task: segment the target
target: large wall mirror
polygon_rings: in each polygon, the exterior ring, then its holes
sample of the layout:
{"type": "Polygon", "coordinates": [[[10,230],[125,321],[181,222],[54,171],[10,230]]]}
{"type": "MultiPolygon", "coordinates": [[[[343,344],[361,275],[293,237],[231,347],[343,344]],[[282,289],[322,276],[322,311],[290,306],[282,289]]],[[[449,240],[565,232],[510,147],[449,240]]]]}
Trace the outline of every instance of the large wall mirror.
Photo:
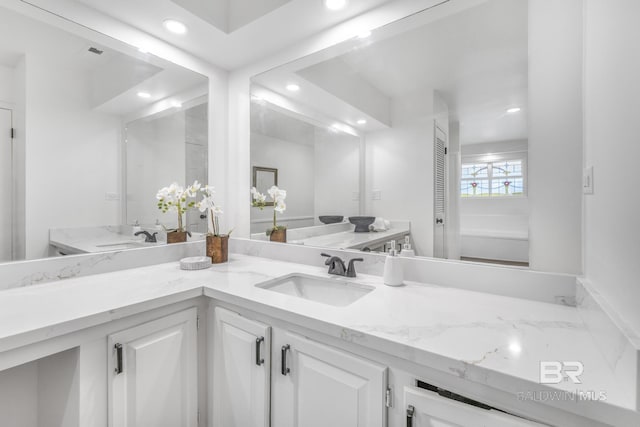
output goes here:
{"type": "MultiPolygon", "coordinates": [[[[206,182],[208,134],[208,81],[206,77],[84,28],[73,33],[2,7],[0,13],[0,191],[4,200],[0,205],[0,262],[141,247],[163,244],[162,239],[155,243],[146,242],[143,235],[134,236],[136,230],[156,231],[175,226],[175,215],[163,214],[157,208],[156,192],[172,183],[206,182]],[[89,39],[76,34],[90,34],[89,39]]],[[[202,232],[205,222],[198,213],[186,219],[193,232],[202,232]]]]}
{"type": "MultiPolygon", "coordinates": [[[[287,202],[291,208],[279,215],[279,221],[288,228],[288,243],[370,251],[387,251],[389,241],[408,242],[415,255],[528,266],[529,210],[527,195],[528,125],[528,1],[505,0],[448,2],[253,77],[251,105],[251,163],[281,169],[281,187],[288,191],[287,202]],[[356,233],[353,218],[370,222],[369,232],[356,233]],[[324,224],[320,216],[342,217],[339,222],[324,224]]],[[[264,211],[252,207],[251,224],[253,239],[264,239],[268,226],[264,211]]]]}

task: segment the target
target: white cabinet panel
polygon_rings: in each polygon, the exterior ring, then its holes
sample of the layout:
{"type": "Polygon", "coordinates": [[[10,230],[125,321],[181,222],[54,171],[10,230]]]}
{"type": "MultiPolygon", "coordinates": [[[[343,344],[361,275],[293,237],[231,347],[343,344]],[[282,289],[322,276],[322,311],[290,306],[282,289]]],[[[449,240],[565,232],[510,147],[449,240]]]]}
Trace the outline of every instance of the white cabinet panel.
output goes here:
{"type": "Polygon", "coordinates": [[[197,310],[193,308],[108,336],[109,366],[109,396],[110,414],[109,425],[113,427],[175,427],[179,426],[190,427],[197,425],[197,310]]]}
{"type": "Polygon", "coordinates": [[[404,387],[405,409],[413,408],[412,417],[407,420],[407,427],[542,427],[543,425],[494,410],[487,410],[442,397],[433,392],[411,387],[404,387]]]}
{"type": "Polygon", "coordinates": [[[270,348],[271,342],[271,328],[261,323],[250,320],[230,311],[217,307],[214,316],[214,403],[213,414],[215,427],[269,427],[270,370],[271,364],[270,348]]]}
{"type": "Polygon", "coordinates": [[[280,361],[273,367],[272,425],[280,427],[324,427],[329,426],[352,427],[382,427],[386,425],[386,408],[384,404],[386,385],[386,367],[294,334],[274,331],[274,354],[279,352],[280,361]]]}

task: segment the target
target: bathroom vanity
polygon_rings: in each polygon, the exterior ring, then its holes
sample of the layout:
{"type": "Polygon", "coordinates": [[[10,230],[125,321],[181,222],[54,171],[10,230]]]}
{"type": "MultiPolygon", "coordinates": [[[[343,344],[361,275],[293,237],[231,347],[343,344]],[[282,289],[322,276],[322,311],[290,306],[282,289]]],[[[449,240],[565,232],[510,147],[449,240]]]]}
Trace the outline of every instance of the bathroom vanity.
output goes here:
{"type": "MultiPolygon", "coordinates": [[[[173,262],[5,290],[0,295],[0,385],[1,405],[17,404],[8,413],[17,421],[36,414],[63,426],[181,425],[186,426],[329,426],[427,426],[433,418],[452,425],[478,419],[491,426],[603,426],[616,419],[613,425],[630,426],[639,421],[624,387],[612,383],[614,377],[575,307],[415,282],[400,288],[385,287],[378,275],[362,274],[353,279],[327,275],[320,256],[316,266],[233,253],[228,263],[200,271],[183,271],[173,262]],[[581,383],[540,384],[540,360],[581,360],[585,366],[581,383]],[[594,390],[606,390],[606,401],[532,400],[534,393],[589,393],[594,390]],[[302,277],[297,295],[281,286],[290,275],[302,277]]],[[[550,278],[540,274],[541,287],[550,278]]],[[[508,274],[536,274],[514,270],[508,274]]]]}

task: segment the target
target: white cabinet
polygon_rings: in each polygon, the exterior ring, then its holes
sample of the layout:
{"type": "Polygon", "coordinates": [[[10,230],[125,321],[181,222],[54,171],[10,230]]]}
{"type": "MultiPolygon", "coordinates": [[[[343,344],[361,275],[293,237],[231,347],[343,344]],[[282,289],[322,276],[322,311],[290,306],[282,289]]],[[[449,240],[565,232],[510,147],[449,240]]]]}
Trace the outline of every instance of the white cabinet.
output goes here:
{"type": "Polygon", "coordinates": [[[270,377],[271,357],[270,353],[271,341],[271,328],[266,325],[243,317],[230,311],[217,307],[214,311],[214,398],[213,417],[215,426],[226,427],[269,427],[270,377]]]}
{"type": "Polygon", "coordinates": [[[543,425],[495,410],[488,410],[442,397],[434,392],[412,387],[404,387],[404,398],[407,420],[406,427],[542,427],[543,425]]]}
{"type": "Polygon", "coordinates": [[[108,336],[109,410],[109,427],[196,427],[198,422],[197,393],[197,308],[191,308],[108,336]]]}
{"type": "Polygon", "coordinates": [[[352,427],[382,427],[386,425],[385,395],[387,384],[387,371],[386,367],[337,349],[310,340],[295,334],[275,329],[273,333],[273,344],[274,360],[279,361],[272,366],[272,426],[285,427],[325,427],[329,426],[352,427]]]}
{"type": "Polygon", "coordinates": [[[213,413],[214,427],[325,427],[331,426],[348,427],[382,427],[386,425],[385,395],[387,384],[387,368],[349,353],[316,342],[295,334],[271,327],[217,306],[214,311],[214,340],[213,413]]]}

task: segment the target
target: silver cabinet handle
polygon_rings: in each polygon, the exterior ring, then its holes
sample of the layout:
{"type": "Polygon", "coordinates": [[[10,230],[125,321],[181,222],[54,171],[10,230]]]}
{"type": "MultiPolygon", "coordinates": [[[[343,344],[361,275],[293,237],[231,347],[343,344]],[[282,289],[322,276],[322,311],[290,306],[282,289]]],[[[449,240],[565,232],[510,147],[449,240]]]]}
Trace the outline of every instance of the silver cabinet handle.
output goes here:
{"type": "Polygon", "coordinates": [[[290,345],[288,344],[284,345],[281,349],[281,374],[284,376],[291,372],[287,365],[287,353],[290,349],[290,345]]]}
{"type": "Polygon", "coordinates": [[[413,419],[415,411],[415,410],[414,406],[410,405],[409,405],[406,412],[406,426],[408,427],[412,427],[413,423],[413,419]]]}
{"type": "Polygon", "coordinates": [[[263,338],[265,337],[260,337],[256,339],[255,360],[256,365],[261,366],[264,362],[264,358],[261,357],[261,352],[260,347],[261,349],[261,343],[263,343],[265,339],[263,338]]]}
{"type": "Polygon", "coordinates": [[[123,362],[122,357],[123,359],[122,352],[123,348],[121,344],[117,342],[114,346],[114,350],[116,354],[116,364],[115,371],[116,375],[121,374],[123,371],[123,362]]]}

